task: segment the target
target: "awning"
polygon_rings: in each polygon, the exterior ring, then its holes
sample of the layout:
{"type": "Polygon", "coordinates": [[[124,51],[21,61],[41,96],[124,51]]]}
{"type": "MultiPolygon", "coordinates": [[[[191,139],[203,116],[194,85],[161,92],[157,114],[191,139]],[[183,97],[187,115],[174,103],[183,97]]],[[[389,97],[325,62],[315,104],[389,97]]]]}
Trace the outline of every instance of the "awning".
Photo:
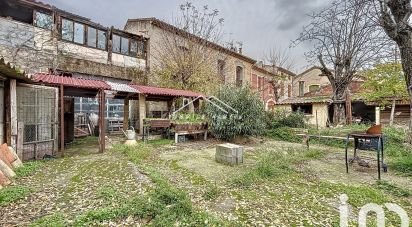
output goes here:
{"type": "Polygon", "coordinates": [[[117,83],[113,82],[105,81],[111,88],[111,90],[120,92],[133,93],[139,93],[138,91],[129,85],[127,84],[117,83]]]}
{"type": "Polygon", "coordinates": [[[130,86],[137,90],[139,94],[140,93],[148,95],[164,96],[179,97],[197,97],[203,95],[201,94],[196,92],[184,90],[165,88],[156,87],[139,85],[134,84],[130,84],[130,86]]]}
{"type": "Polygon", "coordinates": [[[58,76],[49,74],[41,73],[37,73],[32,76],[32,80],[36,82],[55,85],[61,85],[69,87],[85,88],[90,89],[98,89],[111,90],[111,86],[109,86],[106,82],[98,80],[92,80],[82,79],[64,76],[58,76]]]}

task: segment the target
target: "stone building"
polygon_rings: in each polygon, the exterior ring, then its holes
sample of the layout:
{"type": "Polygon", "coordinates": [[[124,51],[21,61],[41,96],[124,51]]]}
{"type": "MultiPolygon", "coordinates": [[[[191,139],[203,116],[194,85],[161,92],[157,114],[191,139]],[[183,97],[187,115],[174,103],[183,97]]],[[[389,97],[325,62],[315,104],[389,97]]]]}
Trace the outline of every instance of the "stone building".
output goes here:
{"type": "Polygon", "coordinates": [[[319,90],[322,86],[331,84],[326,76],[321,76],[321,71],[320,67],[316,66],[313,66],[294,77],[293,78],[292,87],[293,95],[291,96],[298,97],[302,97],[306,93],[319,90]]]}

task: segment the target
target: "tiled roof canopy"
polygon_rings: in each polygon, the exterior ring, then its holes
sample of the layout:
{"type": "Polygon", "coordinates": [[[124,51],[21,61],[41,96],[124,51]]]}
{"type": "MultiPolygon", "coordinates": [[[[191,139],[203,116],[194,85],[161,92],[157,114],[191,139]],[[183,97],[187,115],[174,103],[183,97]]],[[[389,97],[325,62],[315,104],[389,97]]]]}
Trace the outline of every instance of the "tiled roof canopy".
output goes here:
{"type": "Polygon", "coordinates": [[[64,76],[59,76],[48,74],[42,73],[38,73],[33,75],[32,79],[36,82],[40,82],[48,84],[58,85],[62,85],[70,87],[86,88],[91,89],[101,89],[110,90],[111,88],[106,82],[97,80],[92,80],[82,79],[64,76]]]}

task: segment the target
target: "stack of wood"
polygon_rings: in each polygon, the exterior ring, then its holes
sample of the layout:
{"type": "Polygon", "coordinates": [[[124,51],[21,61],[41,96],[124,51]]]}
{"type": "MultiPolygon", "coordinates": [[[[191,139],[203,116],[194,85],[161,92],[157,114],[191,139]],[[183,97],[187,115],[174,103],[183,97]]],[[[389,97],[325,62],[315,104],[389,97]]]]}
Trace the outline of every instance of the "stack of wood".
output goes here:
{"type": "Polygon", "coordinates": [[[12,147],[8,147],[7,144],[4,144],[0,146],[0,190],[3,186],[7,186],[11,183],[10,179],[16,175],[14,171],[12,170],[22,165],[22,162],[12,147]]]}

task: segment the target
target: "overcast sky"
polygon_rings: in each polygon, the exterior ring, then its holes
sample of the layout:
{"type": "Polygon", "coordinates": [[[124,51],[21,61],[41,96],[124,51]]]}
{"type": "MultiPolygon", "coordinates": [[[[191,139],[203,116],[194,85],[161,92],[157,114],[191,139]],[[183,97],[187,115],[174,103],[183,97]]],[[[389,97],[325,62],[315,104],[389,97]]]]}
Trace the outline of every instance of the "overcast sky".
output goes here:
{"type": "MultiPolygon", "coordinates": [[[[296,39],[303,27],[308,21],[307,14],[326,5],[331,0],[223,0],[193,0],[192,2],[197,6],[207,5],[212,9],[219,9],[221,17],[225,20],[224,24],[225,40],[243,41],[243,53],[257,60],[263,60],[271,48],[288,48],[292,39],[296,39]]],[[[69,0],[40,0],[43,2],[48,3],[67,11],[86,17],[105,26],[114,26],[118,28],[123,28],[128,18],[155,17],[169,22],[179,14],[179,5],[187,1],[180,0],[69,0]]],[[[310,65],[306,62],[303,53],[310,47],[301,45],[295,48],[291,49],[291,54],[295,60],[296,64],[294,71],[299,72],[310,65]]]]}

